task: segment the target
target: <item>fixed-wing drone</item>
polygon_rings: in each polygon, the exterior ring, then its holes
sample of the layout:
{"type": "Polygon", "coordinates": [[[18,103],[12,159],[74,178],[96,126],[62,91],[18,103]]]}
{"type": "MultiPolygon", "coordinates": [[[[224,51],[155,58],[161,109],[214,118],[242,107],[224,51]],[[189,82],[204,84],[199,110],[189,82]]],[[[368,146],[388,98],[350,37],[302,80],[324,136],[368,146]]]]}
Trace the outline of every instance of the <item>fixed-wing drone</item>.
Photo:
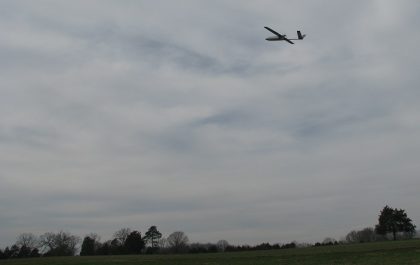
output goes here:
{"type": "Polygon", "coordinates": [[[279,33],[268,27],[263,27],[266,29],[271,32],[276,36],[266,38],[267,41],[286,41],[290,43],[290,44],[294,44],[295,43],[290,40],[303,40],[306,35],[300,33],[302,32],[298,31],[297,30],[297,34],[298,38],[296,39],[290,39],[285,36],[287,35],[283,35],[279,33]]]}

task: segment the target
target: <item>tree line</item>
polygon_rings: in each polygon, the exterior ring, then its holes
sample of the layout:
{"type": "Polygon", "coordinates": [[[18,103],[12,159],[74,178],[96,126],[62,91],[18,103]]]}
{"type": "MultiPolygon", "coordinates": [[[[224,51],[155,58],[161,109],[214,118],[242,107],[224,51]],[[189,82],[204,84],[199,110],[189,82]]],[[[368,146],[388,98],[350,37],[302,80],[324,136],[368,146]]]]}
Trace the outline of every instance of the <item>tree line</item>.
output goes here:
{"type": "Polygon", "coordinates": [[[151,226],[143,236],[139,231],[128,228],[123,228],[115,232],[112,239],[102,242],[100,236],[94,233],[86,235],[83,240],[79,237],[68,232],[60,231],[56,233],[48,232],[38,237],[31,233],[24,233],[19,235],[15,243],[11,246],[4,249],[0,249],[0,259],[21,258],[48,256],[72,256],[79,254],[82,256],[105,255],[112,255],[170,253],[209,253],[213,252],[263,250],[330,245],[349,243],[360,243],[384,240],[410,239],[414,237],[416,227],[408,217],[404,210],[385,206],[379,215],[378,224],[373,228],[367,228],[357,231],[352,231],[347,234],[344,239],[339,242],[331,238],[324,239],[324,241],[313,244],[299,244],[295,242],[284,244],[274,244],[264,243],[253,246],[246,245],[238,246],[231,245],[225,240],[220,240],[216,243],[190,243],[187,235],[181,231],[176,231],[172,233],[165,239],[155,226],[151,226]],[[80,252],[78,252],[80,243],[81,243],[80,252]]]}

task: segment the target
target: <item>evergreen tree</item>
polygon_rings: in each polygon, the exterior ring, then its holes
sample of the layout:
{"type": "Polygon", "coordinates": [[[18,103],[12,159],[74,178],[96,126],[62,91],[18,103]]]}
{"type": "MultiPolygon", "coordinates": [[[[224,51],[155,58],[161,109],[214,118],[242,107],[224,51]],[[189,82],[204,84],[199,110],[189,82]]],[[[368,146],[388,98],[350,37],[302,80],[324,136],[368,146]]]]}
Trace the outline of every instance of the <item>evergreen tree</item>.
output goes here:
{"type": "Polygon", "coordinates": [[[11,257],[12,253],[9,247],[6,247],[4,250],[3,255],[4,259],[7,259],[11,257]]]}
{"type": "Polygon", "coordinates": [[[158,231],[156,226],[151,226],[145,234],[144,239],[145,242],[150,243],[150,246],[153,248],[158,248],[159,239],[161,239],[162,235],[159,231],[158,231]]]}
{"type": "Polygon", "coordinates": [[[125,241],[124,247],[125,251],[129,254],[140,254],[142,250],[145,246],[145,244],[141,236],[141,233],[137,231],[132,231],[127,237],[125,241]]]}
{"type": "Polygon", "coordinates": [[[80,254],[82,256],[90,256],[95,255],[95,240],[88,236],[86,236],[83,241],[80,254]]]}
{"type": "Polygon", "coordinates": [[[10,253],[9,257],[11,258],[15,258],[18,257],[20,250],[20,249],[15,243],[10,249],[10,253]]]}
{"type": "Polygon", "coordinates": [[[30,254],[30,257],[34,258],[35,257],[39,257],[41,256],[39,252],[38,248],[34,248],[34,250],[33,248],[30,254]]]}
{"type": "Polygon", "coordinates": [[[375,232],[378,234],[385,235],[388,233],[392,233],[393,237],[393,241],[397,239],[397,232],[403,232],[407,234],[411,237],[414,236],[416,226],[413,224],[411,219],[407,215],[403,209],[392,208],[386,205],[381,212],[379,216],[378,223],[375,228],[375,232]]]}
{"type": "Polygon", "coordinates": [[[17,256],[20,258],[30,257],[31,252],[31,248],[28,247],[24,245],[22,246],[21,247],[17,256]]]}

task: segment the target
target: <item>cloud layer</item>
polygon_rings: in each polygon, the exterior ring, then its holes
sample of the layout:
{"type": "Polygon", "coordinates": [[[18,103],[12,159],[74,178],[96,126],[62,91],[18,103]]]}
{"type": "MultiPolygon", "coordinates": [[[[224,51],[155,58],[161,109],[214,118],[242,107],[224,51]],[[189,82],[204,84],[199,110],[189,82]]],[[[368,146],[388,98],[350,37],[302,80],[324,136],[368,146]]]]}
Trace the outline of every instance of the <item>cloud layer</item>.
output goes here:
{"type": "Polygon", "coordinates": [[[417,29],[420,4],[413,1],[292,1],[186,1],[91,1],[66,2],[48,1],[1,1],[0,6],[0,150],[0,247],[9,244],[22,232],[42,233],[62,229],[82,235],[93,231],[107,238],[122,226],[144,231],[154,224],[165,234],[178,230],[184,230],[192,241],[214,241],[225,239],[232,243],[248,243],[322,240],[326,236],[339,238],[351,230],[375,225],[380,208],[386,205],[405,209],[416,224],[420,220],[418,187],[420,118],[418,80],[420,35],[417,29]],[[269,34],[262,26],[270,26],[291,36],[299,29],[308,34],[307,38],[293,46],[264,40],[269,34]]]}

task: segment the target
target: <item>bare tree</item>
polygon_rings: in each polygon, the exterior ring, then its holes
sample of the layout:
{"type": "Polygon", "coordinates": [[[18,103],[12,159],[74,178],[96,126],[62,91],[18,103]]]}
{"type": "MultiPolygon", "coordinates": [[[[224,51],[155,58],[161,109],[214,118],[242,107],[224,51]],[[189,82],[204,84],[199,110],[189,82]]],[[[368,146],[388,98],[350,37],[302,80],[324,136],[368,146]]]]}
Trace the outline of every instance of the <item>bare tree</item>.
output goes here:
{"type": "Polygon", "coordinates": [[[76,236],[66,232],[61,231],[57,233],[48,232],[40,236],[40,244],[44,249],[46,255],[57,256],[70,256],[75,255],[77,250],[77,246],[80,241],[80,238],[76,236]]]}
{"type": "Polygon", "coordinates": [[[101,236],[96,233],[90,233],[85,236],[87,236],[96,241],[100,242],[101,240],[101,236]]]}
{"type": "Polygon", "coordinates": [[[229,245],[228,241],[224,240],[219,240],[216,244],[219,251],[224,252],[229,245]]]}
{"type": "Polygon", "coordinates": [[[189,240],[185,233],[181,231],[176,231],[169,235],[167,239],[167,242],[169,246],[175,253],[179,253],[185,251],[187,248],[189,240]]]}
{"type": "Polygon", "coordinates": [[[168,247],[168,243],[166,238],[160,238],[158,241],[158,247],[162,249],[164,249],[168,247]]]}
{"type": "Polygon", "coordinates": [[[358,230],[359,238],[360,242],[372,242],[376,240],[376,235],[374,229],[375,228],[368,227],[363,229],[359,231],[358,230]]]}
{"type": "Polygon", "coordinates": [[[47,252],[50,250],[55,248],[56,247],[55,238],[55,234],[51,232],[47,232],[40,236],[40,245],[43,249],[46,253],[47,252]]]}
{"type": "Polygon", "coordinates": [[[331,245],[335,243],[337,241],[333,238],[327,237],[323,240],[322,244],[327,245],[331,245]]]}
{"type": "Polygon", "coordinates": [[[15,244],[21,248],[24,247],[31,249],[31,250],[37,248],[39,243],[38,239],[34,234],[30,233],[21,233],[17,238],[17,240],[15,244]]]}
{"type": "Polygon", "coordinates": [[[351,243],[359,243],[376,241],[377,240],[377,236],[375,233],[374,229],[370,227],[368,227],[358,231],[354,231],[354,230],[350,232],[346,235],[346,242],[351,243]]]}
{"type": "Polygon", "coordinates": [[[345,241],[348,243],[358,243],[359,241],[359,236],[357,231],[353,230],[347,234],[345,238],[345,241]]]}
{"type": "Polygon", "coordinates": [[[121,245],[124,245],[128,236],[129,236],[131,232],[132,232],[130,228],[121,228],[121,229],[115,232],[113,236],[116,240],[117,238],[121,245]]]}

